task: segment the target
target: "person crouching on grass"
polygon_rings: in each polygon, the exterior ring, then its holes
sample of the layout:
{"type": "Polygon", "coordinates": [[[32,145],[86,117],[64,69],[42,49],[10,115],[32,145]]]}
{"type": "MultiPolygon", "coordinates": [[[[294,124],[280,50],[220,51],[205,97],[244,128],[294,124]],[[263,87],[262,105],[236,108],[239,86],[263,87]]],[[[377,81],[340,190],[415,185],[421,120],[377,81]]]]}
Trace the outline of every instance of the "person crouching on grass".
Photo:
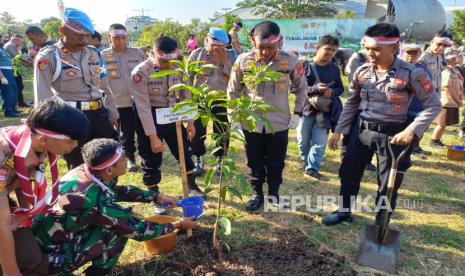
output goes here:
{"type": "Polygon", "coordinates": [[[50,274],[63,274],[70,273],[89,262],[93,263],[85,271],[85,275],[108,275],[115,264],[129,239],[140,241],[149,240],[169,233],[176,229],[191,229],[197,225],[190,217],[171,224],[161,224],[144,220],[133,214],[117,203],[120,202],[167,203],[174,206],[177,198],[160,194],[152,190],[144,190],[128,185],[117,185],[117,178],[126,173],[127,161],[121,145],[112,139],[101,138],[90,141],[82,148],[82,153],[85,163],[67,173],[61,180],[58,201],[60,211],[37,219],[33,226],[33,230],[42,249],[48,256],[50,274]]]}

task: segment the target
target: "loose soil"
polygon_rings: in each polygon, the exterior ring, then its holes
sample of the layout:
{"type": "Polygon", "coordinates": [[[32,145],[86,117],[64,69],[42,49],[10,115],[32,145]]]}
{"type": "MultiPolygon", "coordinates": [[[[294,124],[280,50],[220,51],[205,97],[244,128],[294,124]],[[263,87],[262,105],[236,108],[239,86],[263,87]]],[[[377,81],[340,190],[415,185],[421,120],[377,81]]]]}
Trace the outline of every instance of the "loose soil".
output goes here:
{"type": "Polygon", "coordinates": [[[114,275],[134,276],[142,271],[151,275],[206,275],[210,276],[223,275],[357,275],[356,271],[347,264],[345,257],[332,253],[324,246],[319,247],[306,245],[304,236],[299,232],[291,232],[277,231],[273,234],[277,239],[269,238],[270,243],[261,241],[246,248],[231,248],[230,253],[224,247],[223,254],[223,264],[218,263],[216,250],[213,248],[212,237],[213,228],[201,227],[195,229],[194,235],[188,239],[183,236],[178,237],[176,248],[171,252],[153,259],[149,259],[127,266],[114,268],[114,275]],[[277,240],[280,242],[271,242],[273,240],[277,240]]]}

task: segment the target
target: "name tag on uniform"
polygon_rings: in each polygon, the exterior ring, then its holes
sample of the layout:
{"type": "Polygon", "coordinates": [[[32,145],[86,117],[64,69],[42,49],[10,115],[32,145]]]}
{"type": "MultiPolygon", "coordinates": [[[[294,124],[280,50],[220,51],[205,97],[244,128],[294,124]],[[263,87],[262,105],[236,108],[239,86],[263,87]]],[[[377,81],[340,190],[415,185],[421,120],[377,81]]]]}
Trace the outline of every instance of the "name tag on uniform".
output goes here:
{"type": "Polygon", "coordinates": [[[156,114],[157,124],[169,124],[175,122],[179,120],[182,121],[186,121],[193,120],[198,112],[193,112],[193,108],[189,107],[185,107],[179,110],[175,111],[173,107],[169,107],[167,108],[157,108],[156,110],[156,114]]]}

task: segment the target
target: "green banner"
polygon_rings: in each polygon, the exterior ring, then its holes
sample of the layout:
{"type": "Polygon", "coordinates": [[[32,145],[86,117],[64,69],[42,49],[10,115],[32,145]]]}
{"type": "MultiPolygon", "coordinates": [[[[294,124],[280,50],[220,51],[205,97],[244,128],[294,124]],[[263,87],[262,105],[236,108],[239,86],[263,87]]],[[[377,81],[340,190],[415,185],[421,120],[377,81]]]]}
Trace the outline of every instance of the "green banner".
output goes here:
{"type": "MultiPolygon", "coordinates": [[[[339,38],[341,48],[351,48],[357,51],[360,47],[360,41],[366,29],[370,26],[376,24],[376,19],[357,18],[351,19],[321,19],[304,18],[300,19],[278,19],[274,20],[280,27],[284,40],[283,49],[287,51],[297,51],[301,53],[306,53],[314,52],[318,41],[321,36],[328,35],[332,35],[339,38]]],[[[263,20],[242,20],[244,27],[240,33],[240,40],[247,48],[251,47],[250,42],[247,36],[248,30],[253,26],[263,20]]]]}

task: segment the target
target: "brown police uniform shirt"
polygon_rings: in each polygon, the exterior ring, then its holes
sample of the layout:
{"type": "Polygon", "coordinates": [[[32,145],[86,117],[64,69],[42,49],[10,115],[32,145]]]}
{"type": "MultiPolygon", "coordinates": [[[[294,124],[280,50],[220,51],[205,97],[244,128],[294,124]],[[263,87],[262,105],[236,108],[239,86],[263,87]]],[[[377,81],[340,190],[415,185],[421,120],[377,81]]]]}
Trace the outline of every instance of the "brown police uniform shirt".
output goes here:
{"type": "Polygon", "coordinates": [[[116,107],[119,108],[131,107],[132,105],[131,97],[129,91],[131,87],[131,72],[136,66],[145,60],[145,54],[139,49],[127,47],[125,51],[121,53],[117,53],[111,47],[102,51],[102,55],[105,61],[105,67],[109,84],[115,100],[116,107]]]}
{"type": "MultiPolygon", "coordinates": [[[[203,48],[199,48],[194,50],[189,57],[189,61],[203,61],[203,64],[212,64],[218,67],[214,69],[206,69],[204,74],[197,76],[196,86],[200,86],[203,82],[204,83],[214,90],[226,90],[231,72],[232,66],[229,60],[224,64],[218,64],[214,62],[212,57],[210,53],[207,49],[203,48]]],[[[229,54],[225,51],[226,58],[229,54]]]]}
{"type": "MultiPolygon", "coordinates": [[[[234,99],[242,96],[253,97],[253,91],[243,83],[244,72],[250,71],[250,64],[252,63],[258,66],[270,65],[269,70],[280,72],[284,74],[275,82],[265,82],[260,85],[257,92],[257,99],[275,107],[280,110],[275,112],[269,112],[264,115],[272,125],[275,131],[282,131],[287,130],[291,116],[289,102],[289,92],[295,94],[295,102],[294,113],[302,114],[304,105],[307,98],[308,88],[303,65],[294,54],[280,50],[278,50],[275,56],[269,61],[258,60],[255,50],[252,50],[239,56],[233,66],[227,90],[229,98],[234,99]]],[[[265,127],[263,123],[257,122],[254,132],[262,133],[264,128],[267,134],[273,131],[265,127]]]]}
{"type": "Polygon", "coordinates": [[[182,100],[190,97],[190,94],[185,91],[170,92],[169,88],[176,84],[182,83],[179,75],[173,75],[157,78],[150,78],[150,75],[161,70],[152,59],[148,59],[136,66],[132,72],[131,77],[131,94],[135,103],[138,115],[144,129],[145,134],[148,136],[156,134],[156,129],[154,119],[152,115],[152,107],[160,108],[173,106],[178,100],[182,100]]]}
{"type": "Polygon", "coordinates": [[[34,63],[34,92],[35,104],[37,105],[39,101],[49,98],[55,95],[66,101],[81,101],[85,102],[100,99],[105,100],[105,105],[110,111],[110,117],[111,121],[115,121],[118,117],[115,104],[108,81],[106,77],[101,78],[101,65],[99,59],[99,53],[94,47],[90,46],[85,47],[77,53],[72,53],[67,49],[62,40],[53,45],[40,50],[34,63]],[[60,72],[59,77],[53,82],[53,78],[56,72],[60,72]],[[57,62],[57,52],[61,62],[57,62]],[[56,71],[60,69],[57,65],[61,65],[61,71],[56,71]]]}
{"type": "Polygon", "coordinates": [[[389,124],[402,124],[406,123],[409,103],[412,96],[416,96],[424,109],[407,128],[414,132],[420,138],[441,109],[441,105],[437,93],[434,93],[433,86],[428,76],[424,70],[413,65],[396,58],[390,70],[383,74],[376,71],[374,64],[365,64],[358,68],[355,73],[349,88],[349,95],[346,102],[335,130],[336,133],[349,134],[353,121],[361,109],[361,117],[371,122],[389,124]]]}
{"type": "Polygon", "coordinates": [[[431,79],[433,86],[434,91],[439,92],[441,88],[441,74],[442,70],[445,66],[445,61],[443,55],[436,55],[431,52],[429,48],[427,50],[422,53],[418,61],[418,63],[420,63],[424,65],[430,71],[431,75],[431,79]]]}

